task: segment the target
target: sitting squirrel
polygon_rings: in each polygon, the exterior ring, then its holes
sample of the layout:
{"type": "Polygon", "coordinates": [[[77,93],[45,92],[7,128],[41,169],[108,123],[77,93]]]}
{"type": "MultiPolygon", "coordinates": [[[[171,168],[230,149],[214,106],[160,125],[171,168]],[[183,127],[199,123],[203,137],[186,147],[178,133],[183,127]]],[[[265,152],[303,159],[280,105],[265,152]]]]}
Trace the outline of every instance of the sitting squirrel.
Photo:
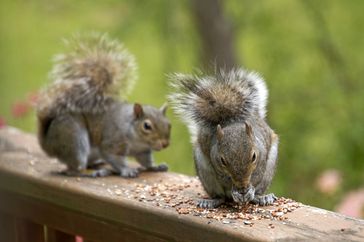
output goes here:
{"type": "Polygon", "coordinates": [[[168,97],[173,107],[187,125],[191,134],[191,138],[194,148],[194,157],[197,174],[211,199],[199,200],[197,206],[205,208],[214,208],[227,201],[232,200],[238,203],[252,202],[263,206],[271,204],[278,198],[273,194],[264,195],[274,175],[278,151],[278,137],[265,121],[267,96],[268,92],[264,81],[258,74],[239,69],[228,71],[223,70],[213,75],[192,75],[176,74],[171,76],[172,82],[171,86],[176,90],[168,97]]]}
{"type": "Polygon", "coordinates": [[[37,105],[38,135],[39,142],[42,148],[49,156],[58,158],[58,160],[67,165],[67,169],[64,173],[71,176],[105,176],[112,172],[106,169],[86,169],[96,165],[102,160],[107,162],[123,177],[136,177],[141,170],[158,171],[167,171],[168,167],[164,164],[155,165],[153,161],[152,150],[160,151],[169,145],[171,124],[166,117],[166,105],[157,108],[136,103],[132,104],[119,100],[118,96],[120,91],[125,96],[131,88],[136,77],[136,66],[134,57],[117,41],[109,39],[107,35],[93,34],[78,36],[66,42],[71,49],[69,53],[56,56],[54,67],[50,74],[52,82],[49,87],[42,91],[37,105]],[[127,167],[126,156],[133,156],[142,167],[136,168],[127,167]]]}

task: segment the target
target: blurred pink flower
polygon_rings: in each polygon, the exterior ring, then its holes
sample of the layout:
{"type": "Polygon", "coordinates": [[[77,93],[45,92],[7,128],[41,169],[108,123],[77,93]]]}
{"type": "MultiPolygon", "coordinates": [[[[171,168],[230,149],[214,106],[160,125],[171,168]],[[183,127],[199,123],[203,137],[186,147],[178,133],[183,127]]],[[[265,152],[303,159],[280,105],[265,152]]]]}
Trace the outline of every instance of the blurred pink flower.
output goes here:
{"type": "Polygon", "coordinates": [[[333,169],[329,169],[320,174],[316,181],[316,186],[320,192],[326,194],[331,195],[335,193],[341,184],[342,180],[342,178],[341,173],[337,170],[333,169]]]}
{"type": "Polygon", "coordinates": [[[364,218],[364,188],[354,191],[352,191],[345,195],[343,199],[336,208],[335,211],[350,216],[358,218],[364,218]]]}
{"type": "Polygon", "coordinates": [[[20,118],[26,115],[30,110],[30,104],[22,101],[23,102],[17,102],[13,105],[11,110],[12,114],[15,118],[20,118]]]}
{"type": "Polygon", "coordinates": [[[76,242],[83,242],[83,238],[79,236],[76,236],[76,242]]]}
{"type": "Polygon", "coordinates": [[[2,128],[6,126],[6,123],[5,118],[4,118],[0,116],[0,128],[2,128]]]}

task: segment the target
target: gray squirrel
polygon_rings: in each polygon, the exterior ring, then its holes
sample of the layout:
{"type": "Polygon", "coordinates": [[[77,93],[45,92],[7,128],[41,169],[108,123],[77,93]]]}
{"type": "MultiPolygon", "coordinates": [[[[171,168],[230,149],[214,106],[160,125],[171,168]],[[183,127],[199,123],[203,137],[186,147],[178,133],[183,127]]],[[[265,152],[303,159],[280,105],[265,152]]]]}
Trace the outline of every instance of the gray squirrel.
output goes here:
{"type": "Polygon", "coordinates": [[[272,204],[277,198],[273,193],[264,195],[274,175],[278,151],[278,137],[265,121],[268,91],[264,80],[256,73],[240,69],[233,69],[228,71],[224,70],[216,71],[212,74],[201,74],[195,75],[175,74],[171,75],[171,85],[174,91],[169,97],[173,108],[186,124],[189,129],[194,150],[194,157],[197,174],[205,190],[211,199],[205,199],[198,201],[197,206],[205,208],[214,208],[227,201],[233,201],[239,203],[251,202],[262,206],[272,204]]]}
{"type": "Polygon", "coordinates": [[[167,171],[169,167],[165,164],[155,165],[152,156],[152,150],[158,151],[167,147],[169,143],[171,125],[166,116],[166,104],[160,108],[144,105],[127,103],[125,99],[119,100],[120,91],[124,97],[132,87],[136,77],[136,65],[134,57],[118,41],[110,39],[107,35],[93,33],[84,35],[78,35],[66,42],[70,52],[55,57],[55,64],[50,74],[51,84],[41,92],[37,105],[38,133],[39,142],[42,148],[49,156],[59,158],[57,159],[68,166],[64,174],[72,176],[106,176],[112,172],[107,169],[96,169],[100,161],[105,161],[111,165],[115,171],[123,177],[136,177],[140,171],[146,170],[153,171],[167,171]],[[134,157],[141,166],[137,168],[128,167],[126,159],[127,155],[134,157]]]}

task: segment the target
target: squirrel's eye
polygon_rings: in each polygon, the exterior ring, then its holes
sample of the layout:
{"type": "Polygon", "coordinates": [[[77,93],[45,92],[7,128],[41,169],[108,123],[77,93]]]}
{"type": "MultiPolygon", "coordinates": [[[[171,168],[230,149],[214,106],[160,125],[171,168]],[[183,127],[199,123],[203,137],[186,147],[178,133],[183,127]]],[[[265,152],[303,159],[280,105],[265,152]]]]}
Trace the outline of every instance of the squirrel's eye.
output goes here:
{"type": "Polygon", "coordinates": [[[253,152],[252,159],[251,158],[252,162],[252,163],[256,162],[257,156],[255,152],[253,152]]]}
{"type": "Polygon", "coordinates": [[[143,125],[144,129],[145,130],[149,131],[152,130],[152,127],[150,122],[146,121],[145,121],[143,125]]]}
{"type": "Polygon", "coordinates": [[[222,157],[220,157],[221,164],[224,166],[227,166],[227,164],[226,160],[222,157]]]}

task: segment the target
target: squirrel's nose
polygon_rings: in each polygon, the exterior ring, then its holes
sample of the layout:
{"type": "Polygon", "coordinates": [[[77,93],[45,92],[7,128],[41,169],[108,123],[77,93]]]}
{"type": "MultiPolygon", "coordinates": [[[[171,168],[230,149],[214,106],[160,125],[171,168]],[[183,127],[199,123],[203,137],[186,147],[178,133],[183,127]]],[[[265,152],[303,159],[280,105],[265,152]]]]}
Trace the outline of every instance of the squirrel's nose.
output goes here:
{"type": "Polygon", "coordinates": [[[165,148],[169,146],[169,141],[167,140],[163,140],[165,141],[161,141],[163,149],[164,148],[165,148]]]}

